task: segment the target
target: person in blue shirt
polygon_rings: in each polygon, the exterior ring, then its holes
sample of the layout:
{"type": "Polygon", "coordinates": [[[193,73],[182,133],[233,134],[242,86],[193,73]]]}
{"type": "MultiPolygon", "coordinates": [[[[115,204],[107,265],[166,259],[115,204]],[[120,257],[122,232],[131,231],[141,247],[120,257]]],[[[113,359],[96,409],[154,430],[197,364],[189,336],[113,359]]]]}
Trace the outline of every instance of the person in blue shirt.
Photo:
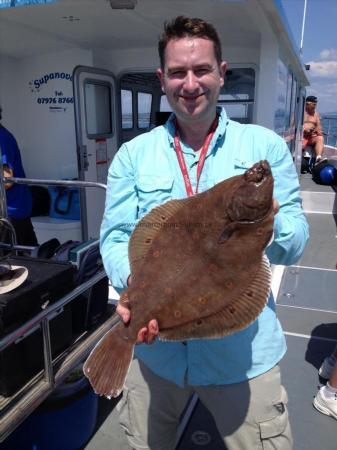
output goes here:
{"type": "MultiPolygon", "coordinates": [[[[298,179],[290,153],[284,140],[272,131],[256,125],[244,125],[228,119],[225,109],[217,107],[217,100],[224,81],[226,65],[221,56],[221,45],[217,32],[211,24],[200,19],[192,19],[181,16],[166,24],[159,42],[160,67],[157,72],[162,88],[173,111],[167,123],[137,137],[121,146],[114,159],[109,170],[105,213],[101,227],[101,252],[106,271],[114,287],[120,291],[133,281],[128,258],[128,241],[136,223],[154,207],[172,199],[180,199],[208,189],[226,178],[243,173],[257,161],[268,159],[274,178],[274,204],[275,216],[273,240],[265,251],[271,264],[294,264],[301,256],[308,238],[308,225],[301,206],[298,179]],[[215,132],[208,143],[211,128],[215,132]]],[[[139,332],[135,355],[128,373],[122,398],[118,405],[120,422],[133,449],[174,450],[177,429],[181,415],[192,393],[196,392],[203,403],[212,414],[220,434],[228,450],[266,448],[292,449],[292,439],[287,410],[287,394],[281,383],[279,363],[286,350],[285,338],[275,312],[275,303],[271,293],[267,304],[254,323],[239,332],[219,339],[200,339],[183,342],[164,342],[157,338],[158,325],[155,319],[139,332]]],[[[117,312],[126,324],[132,316],[132,311],[119,303],[117,312]]]]}
{"type": "MultiPolygon", "coordinates": [[[[16,234],[17,244],[31,246],[37,246],[37,241],[36,236],[31,221],[30,217],[32,209],[32,198],[30,190],[27,185],[21,185],[14,183],[12,184],[5,184],[6,194],[7,210],[8,218],[13,226],[16,234]]],[[[0,145],[4,176],[11,177],[25,178],[25,174],[22,163],[20,151],[17,142],[12,133],[0,123],[0,145]]],[[[9,229],[8,231],[3,223],[0,239],[3,242],[11,242],[9,229]]],[[[0,121],[2,112],[0,107],[0,121]]]]}

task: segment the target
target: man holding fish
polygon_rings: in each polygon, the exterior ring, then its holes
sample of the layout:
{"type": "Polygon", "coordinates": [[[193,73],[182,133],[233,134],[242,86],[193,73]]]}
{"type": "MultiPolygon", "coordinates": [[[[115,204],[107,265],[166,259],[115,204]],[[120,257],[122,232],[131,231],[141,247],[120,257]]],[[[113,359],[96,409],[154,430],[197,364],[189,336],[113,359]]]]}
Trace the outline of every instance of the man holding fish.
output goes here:
{"type": "Polygon", "coordinates": [[[103,338],[86,361],[84,370],[97,393],[109,397],[124,393],[118,405],[121,424],[133,449],[173,450],[180,417],[192,393],[196,392],[213,416],[220,434],[228,450],[267,448],[292,449],[292,439],[287,410],[287,394],[281,383],[279,363],[286,350],[284,335],[275,313],[275,303],[270,291],[270,263],[293,264],[301,256],[308,238],[308,226],[302,210],[297,176],[287,144],[273,132],[255,125],[244,125],[228,120],[225,110],[217,107],[218,96],[224,83],[226,63],[222,61],[220,40],[214,26],[202,20],[178,17],[166,25],[159,42],[160,67],[157,72],[162,88],[174,112],[165,124],[122,145],[110,166],[106,207],[101,230],[101,251],[106,271],[114,286],[122,292],[117,311],[123,320],[103,338]]]}

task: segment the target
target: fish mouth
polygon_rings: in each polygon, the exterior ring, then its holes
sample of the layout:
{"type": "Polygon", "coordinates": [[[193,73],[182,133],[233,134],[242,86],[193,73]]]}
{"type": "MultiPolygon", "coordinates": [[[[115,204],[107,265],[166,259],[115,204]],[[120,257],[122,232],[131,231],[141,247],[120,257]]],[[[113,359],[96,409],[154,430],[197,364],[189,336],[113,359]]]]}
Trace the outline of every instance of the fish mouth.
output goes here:
{"type": "Polygon", "coordinates": [[[271,175],[271,169],[269,164],[267,160],[263,160],[255,164],[249,169],[244,173],[244,177],[245,181],[250,182],[252,182],[256,184],[259,184],[269,176],[271,175]]]}
{"type": "Polygon", "coordinates": [[[256,224],[262,222],[268,217],[270,216],[270,215],[273,211],[273,206],[271,206],[266,212],[263,216],[253,219],[255,220],[245,219],[237,220],[237,223],[242,224],[248,224],[246,225],[252,224],[256,224]]]}
{"type": "Polygon", "coordinates": [[[271,213],[272,207],[273,179],[271,169],[268,161],[262,160],[255,164],[243,174],[242,182],[233,193],[231,201],[227,210],[228,216],[232,222],[249,224],[261,222],[271,213]]]}

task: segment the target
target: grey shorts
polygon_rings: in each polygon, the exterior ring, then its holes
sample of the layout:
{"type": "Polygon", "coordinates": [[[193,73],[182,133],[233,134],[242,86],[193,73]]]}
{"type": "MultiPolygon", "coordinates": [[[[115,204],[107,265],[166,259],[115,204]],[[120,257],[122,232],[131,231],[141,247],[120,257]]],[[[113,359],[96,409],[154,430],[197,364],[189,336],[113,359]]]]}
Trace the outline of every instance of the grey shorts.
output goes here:
{"type": "Polygon", "coordinates": [[[269,371],[249,381],[230,385],[188,386],[182,388],[169,381],[157,376],[142,363],[134,359],[130,368],[122,398],[117,407],[119,414],[120,424],[124,430],[130,446],[137,450],[174,450],[177,436],[177,430],[181,415],[191,395],[196,392],[202,402],[212,414],[220,434],[228,450],[292,450],[292,439],[287,408],[287,394],[281,383],[279,366],[275,367],[269,371]]]}

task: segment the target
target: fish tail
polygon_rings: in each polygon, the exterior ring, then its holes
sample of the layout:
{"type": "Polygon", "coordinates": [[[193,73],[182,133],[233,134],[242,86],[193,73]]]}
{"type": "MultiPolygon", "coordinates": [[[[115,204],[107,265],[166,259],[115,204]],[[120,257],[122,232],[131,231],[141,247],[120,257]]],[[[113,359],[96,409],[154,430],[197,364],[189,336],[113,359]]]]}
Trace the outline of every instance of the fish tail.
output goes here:
{"type": "Polygon", "coordinates": [[[127,338],[123,332],[124,325],[118,324],[103,336],[103,337],[96,345],[85,362],[83,370],[85,375],[89,380],[96,394],[105,396],[109,398],[117,396],[122,392],[126,376],[133,357],[135,342],[127,338]]]}

